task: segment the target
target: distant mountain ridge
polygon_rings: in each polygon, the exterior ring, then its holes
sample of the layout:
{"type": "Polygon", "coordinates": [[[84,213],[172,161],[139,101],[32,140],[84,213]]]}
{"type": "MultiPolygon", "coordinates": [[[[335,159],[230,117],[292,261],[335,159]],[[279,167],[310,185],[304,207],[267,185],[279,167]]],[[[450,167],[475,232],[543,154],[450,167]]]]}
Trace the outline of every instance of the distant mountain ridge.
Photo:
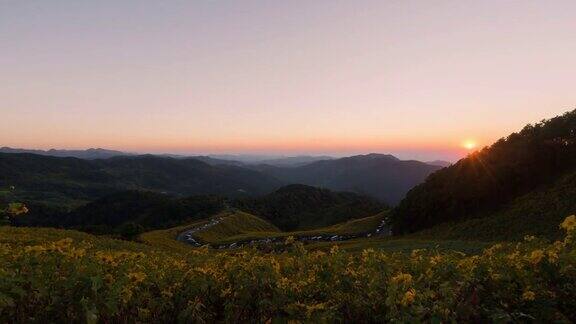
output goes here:
{"type": "Polygon", "coordinates": [[[233,196],[258,195],[268,193],[282,186],[282,182],[270,176],[248,169],[235,166],[223,165],[214,166],[192,158],[178,159],[151,155],[131,156],[117,156],[106,159],[89,160],[69,157],[64,158],[25,153],[19,154],[0,153],[0,178],[3,186],[15,186],[14,197],[24,201],[47,201],[66,204],[75,201],[89,201],[118,191],[129,190],[147,190],[180,195],[213,194],[233,196]]]}
{"type": "Polygon", "coordinates": [[[425,163],[436,166],[444,167],[448,167],[452,165],[453,163],[448,161],[440,160],[435,160],[433,161],[429,161],[425,162],[425,163]]]}
{"type": "Polygon", "coordinates": [[[118,151],[99,148],[92,148],[84,150],[63,150],[53,149],[47,150],[25,149],[5,147],[0,148],[0,153],[10,153],[14,154],[21,153],[26,153],[42,155],[46,156],[63,157],[73,157],[83,159],[106,159],[111,157],[118,156],[132,155],[134,154],[118,151]]]}
{"type": "Polygon", "coordinates": [[[286,183],[293,184],[302,184],[339,191],[348,191],[368,195],[393,206],[400,201],[409,190],[423,181],[427,176],[442,168],[417,161],[403,161],[391,155],[371,153],[373,154],[352,156],[338,159],[318,161],[297,167],[286,168],[264,165],[257,166],[256,169],[266,174],[273,176],[286,183]]]}
{"type": "Polygon", "coordinates": [[[206,194],[219,194],[227,196],[258,195],[268,193],[283,185],[292,184],[301,184],[325,188],[332,190],[353,192],[370,196],[390,205],[396,204],[408,190],[420,183],[431,173],[442,168],[417,161],[403,161],[391,155],[374,153],[335,159],[324,156],[297,156],[268,161],[279,165],[259,164],[246,164],[239,161],[220,159],[209,156],[127,155],[121,152],[98,149],[80,151],[52,150],[35,153],[17,153],[21,151],[38,151],[3,148],[6,153],[0,153],[0,176],[3,181],[19,188],[19,198],[30,199],[37,202],[48,199],[55,202],[91,200],[118,190],[149,190],[179,195],[206,194]],[[67,156],[63,157],[51,156],[58,154],[67,156]]]}
{"type": "Polygon", "coordinates": [[[283,167],[295,167],[304,165],[319,161],[326,160],[332,160],[336,158],[329,156],[309,156],[303,155],[301,156],[296,156],[284,157],[259,161],[255,164],[262,164],[283,167]]]}
{"type": "Polygon", "coordinates": [[[229,154],[212,154],[204,157],[203,158],[215,159],[217,161],[232,161],[236,163],[240,163],[247,166],[262,165],[269,165],[281,167],[287,167],[298,166],[322,160],[330,160],[335,158],[331,156],[321,155],[306,155],[284,156],[275,156],[259,155],[241,154],[237,155],[229,154]]]}

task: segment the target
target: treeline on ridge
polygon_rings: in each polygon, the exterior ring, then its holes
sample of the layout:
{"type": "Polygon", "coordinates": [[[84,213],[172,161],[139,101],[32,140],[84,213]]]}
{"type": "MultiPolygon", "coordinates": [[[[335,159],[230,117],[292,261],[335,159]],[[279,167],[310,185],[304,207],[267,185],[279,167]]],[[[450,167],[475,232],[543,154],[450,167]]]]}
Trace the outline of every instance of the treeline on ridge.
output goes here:
{"type": "Polygon", "coordinates": [[[392,227],[395,234],[411,233],[443,223],[481,217],[489,215],[513,200],[538,188],[555,182],[565,174],[576,169],[576,109],[563,115],[532,125],[528,125],[520,131],[498,141],[491,146],[471,154],[450,167],[442,169],[428,177],[425,182],[413,188],[395,209],[391,215],[392,227]]]}
{"type": "Polygon", "coordinates": [[[269,221],[280,228],[287,230],[313,228],[331,225],[351,219],[372,216],[387,208],[385,205],[371,198],[353,193],[338,192],[301,185],[289,185],[270,194],[257,198],[232,199],[216,195],[192,195],[184,198],[150,191],[124,191],[109,195],[69,211],[63,211],[40,204],[31,206],[29,213],[17,219],[16,225],[25,226],[45,226],[77,229],[95,234],[111,234],[130,239],[142,232],[157,229],[168,228],[189,223],[193,221],[207,218],[224,210],[236,209],[251,213],[269,221]]]}
{"type": "Polygon", "coordinates": [[[385,204],[369,197],[349,192],[337,192],[305,185],[289,185],[265,196],[254,198],[245,198],[236,200],[234,204],[240,209],[266,219],[281,229],[287,231],[316,228],[327,226],[357,218],[372,216],[388,208],[385,204]]]}

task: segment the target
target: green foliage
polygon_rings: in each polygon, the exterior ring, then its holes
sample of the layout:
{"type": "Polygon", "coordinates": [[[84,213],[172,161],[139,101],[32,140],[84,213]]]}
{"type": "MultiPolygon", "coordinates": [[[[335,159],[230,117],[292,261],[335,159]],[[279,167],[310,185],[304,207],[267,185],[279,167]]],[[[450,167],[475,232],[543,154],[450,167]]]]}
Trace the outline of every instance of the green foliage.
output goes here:
{"type": "Polygon", "coordinates": [[[120,231],[120,235],[125,239],[132,240],[136,238],[142,233],[144,232],[144,228],[142,225],[131,222],[129,222],[122,225],[119,230],[120,231]]]}
{"type": "Polygon", "coordinates": [[[153,192],[137,191],[127,191],[104,197],[77,209],[63,216],[56,224],[63,226],[75,228],[98,234],[118,233],[123,231],[123,227],[128,223],[138,224],[144,230],[167,228],[187,223],[196,220],[206,218],[223,210],[225,206],[225,199],[221,197],[210,195],[192,196],[184,198],[178,198],[153,192]]]}
{"type": "Polygon", "coordinates": [[[576,110],[535,125],[527,125],[521,132],[513,134],[478,152],[472,154],[450,167],[442,169],[428,177],[425,182],[411,190],[392,214],[393,230],[396,234],[413,232],[446,222],[458,221],[486,216],[502,208],[515,199],[558,180],[564,174],[576,168],[576,110]]]}
{"type": "Polygon", "coordinates": [[[341,192],[333,192],[328,190],[302,185],[289,185],[263,197],[242,199],[235,202],[238,208],[252,214],[265,218],[281,229],[287,231],[291,231],[324,227],[350,220],[374,215],[387,208],[385,205],[367,197],[353,193],[341,192]]]}
{"type": "Polygon", "coordinates": [[[191,228],[199,226],[208,222],[208,220],[200,220],[184,225],[162,230],[157,230],[143,233],[139,236],[139,240],[150,246],[159,248],[163,250],[185,254],[188,254],[194,251],[189,244],[176,240],[179,234],[191,228]]]}
{"type": "Polygon", "coordinates": [[[151,246],[96,237],[72,231],[4,227],[0,229],[0,322],[20,323],[37,322],[101,322],[105,323],[166,322],[320,322],[576,322],[576,217],[572,216],[561,224],[567,235],[552,244],[530,237],[524,242],[512,245],[497,244],[476,255],[436,250],[415,250],[408,253],[395,253],[366,249],[359,253],[344,252],[333,245],[329,251],[307,251],[297,243],[288,243],[287,252],[269,254],[247,249],[232,252],[214,253],[204,249],[190,249],[190,253],[184,254],[151,246]]]}

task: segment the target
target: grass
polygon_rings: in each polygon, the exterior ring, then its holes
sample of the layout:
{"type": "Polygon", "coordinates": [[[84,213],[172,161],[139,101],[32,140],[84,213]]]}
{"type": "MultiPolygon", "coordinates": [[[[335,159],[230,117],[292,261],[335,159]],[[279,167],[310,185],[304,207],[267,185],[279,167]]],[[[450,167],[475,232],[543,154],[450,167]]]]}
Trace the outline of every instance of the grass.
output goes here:
{"type": "Polygon", "coordinates": [[[15,245],[35,245],[44,244],[48,242],[55,242],[65,238],[69,238],[75,241],[83,241],[99,247],[103,250],[112,250],[142,251],[150,249],[147,246],[139,243],[111,238],[106,236],[97,236],[78,231],[49,228],[0,226],[0,245],[4,244],[15,245]]]}
{"type": "Polygon", "coordinates": [[[187,244],[176,239],[179,234],[193,227],[201,225],[207,222],[207,220],[201,220],[203,221],[198,221],[188,224],[163,230],[157,230],[144,233],[139,236],[139,240],[144,243],[148,245],[167,250],[171,251],[175,251],[181,253],[189,253],[192,249],[190,245],[187,244]]]}
{"type": "Polygon", "coordinates": [[[299,231],[286,232],[272,231],[254,231],[222,238],[214,243],[225,244],[241,241],[266,238],[296,236],[294,237],[303,236],[328,235],[343,235],[363,233],[373,230],[377,227],[386,215],[386,211],[376,215],[359,219],[352,220],[342,223],[318,229],[299,231]]]}
{"type": "Polygon", "coordinates": [[[215,216],[216,217],[223,217],[223,220],[219,223],[203,231],[196,233],[195,236],[204,242],[213,243],[218,243],[230,237],[235,237],[241,235],[256,235],[261,232],[270,233],[279,233],[280,231],[277,227],[266,221],[256,216],[243,212],[235,211],[233,212],[225,212],[215,216]]]}
{"type": "MultiPolygon", "coordinates": [[[[212,244],[221,244],[259,238],[274,237],[302,236],[326,234],[336,234],[341,235],[365,232],[377,227],[385,215],[384,213],[327,227],[317,230],[290,232],[281,232],[271,224],[253,215],[241,212],[236,212],[232,214],[226,213],[217,215],[225,218],[222,222],[196,235],[201,239],[212,244]]],[[[397,238],[389,237],[380,238],[360,239],[338,242],[319,242],[305,245],[308,250],[321,250],[330,249],[335,245],[344,250],[352,252],[358,252],[369,248],[391,252],[409,252],[415,249],[424,249],[442,251],[458,251],[470,254],[474,254],[489,246],[489,242],[457,240],[445,240],[423,239],[408,237],[397,238]]],[[[177,235],[192,227],[204,224],[206,220],[165,230],[160,230],[144,233],[139,238],[145,243],[159,248],[182,253],[189,253],[194,249],[189,245],[176,240],[177,235]]]]}
{"type": "Polygon", "coordinates": [[[386,237],[384,238],[367,238],[336,242],[320,242],[307,245],[307,249],[312,250],[322,250],[329,249],[335,245],[341,249],[350,252],[360,252],[366,249],[370,249],[379,250],[387,252],[404,252],[408,253],[414,250],[426,249],[427,250],[443,252],[450,251],[456,251],[468,254],[477,254],[494,243],[487,242],[454,240],[429,240],[405,238],[386,237]]]}

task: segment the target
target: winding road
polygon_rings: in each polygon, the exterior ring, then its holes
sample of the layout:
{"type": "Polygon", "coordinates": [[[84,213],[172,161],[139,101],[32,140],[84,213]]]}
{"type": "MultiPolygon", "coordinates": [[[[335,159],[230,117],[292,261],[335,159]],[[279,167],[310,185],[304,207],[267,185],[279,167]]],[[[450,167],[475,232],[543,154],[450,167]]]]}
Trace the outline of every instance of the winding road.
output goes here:
{"type": "MultiPolygon", "coordinates": [[[[227,217],[233,217],[232,213],[225,216],[217,216],[202,224],[191,228],[181,233],[177,236],[177,240],[184,242],[193,246],[198,247],[206,245],[215,249],[233,249],[246,246],[265,245],[277,244],[285,241],[287,236],[268,237],[266,238],[244,240],[225,244],[210,244],[200,241],[194,234],[204,231],[218,224],[227,217]]],[[[301,242],[330,242],[343,241],[361,238],[368,238],[376,236],[388,236],[392,234],[383,219],[376,229],[368,232],[344,235],[328,234],[294,236],[294,239],[301,242]]]]}

